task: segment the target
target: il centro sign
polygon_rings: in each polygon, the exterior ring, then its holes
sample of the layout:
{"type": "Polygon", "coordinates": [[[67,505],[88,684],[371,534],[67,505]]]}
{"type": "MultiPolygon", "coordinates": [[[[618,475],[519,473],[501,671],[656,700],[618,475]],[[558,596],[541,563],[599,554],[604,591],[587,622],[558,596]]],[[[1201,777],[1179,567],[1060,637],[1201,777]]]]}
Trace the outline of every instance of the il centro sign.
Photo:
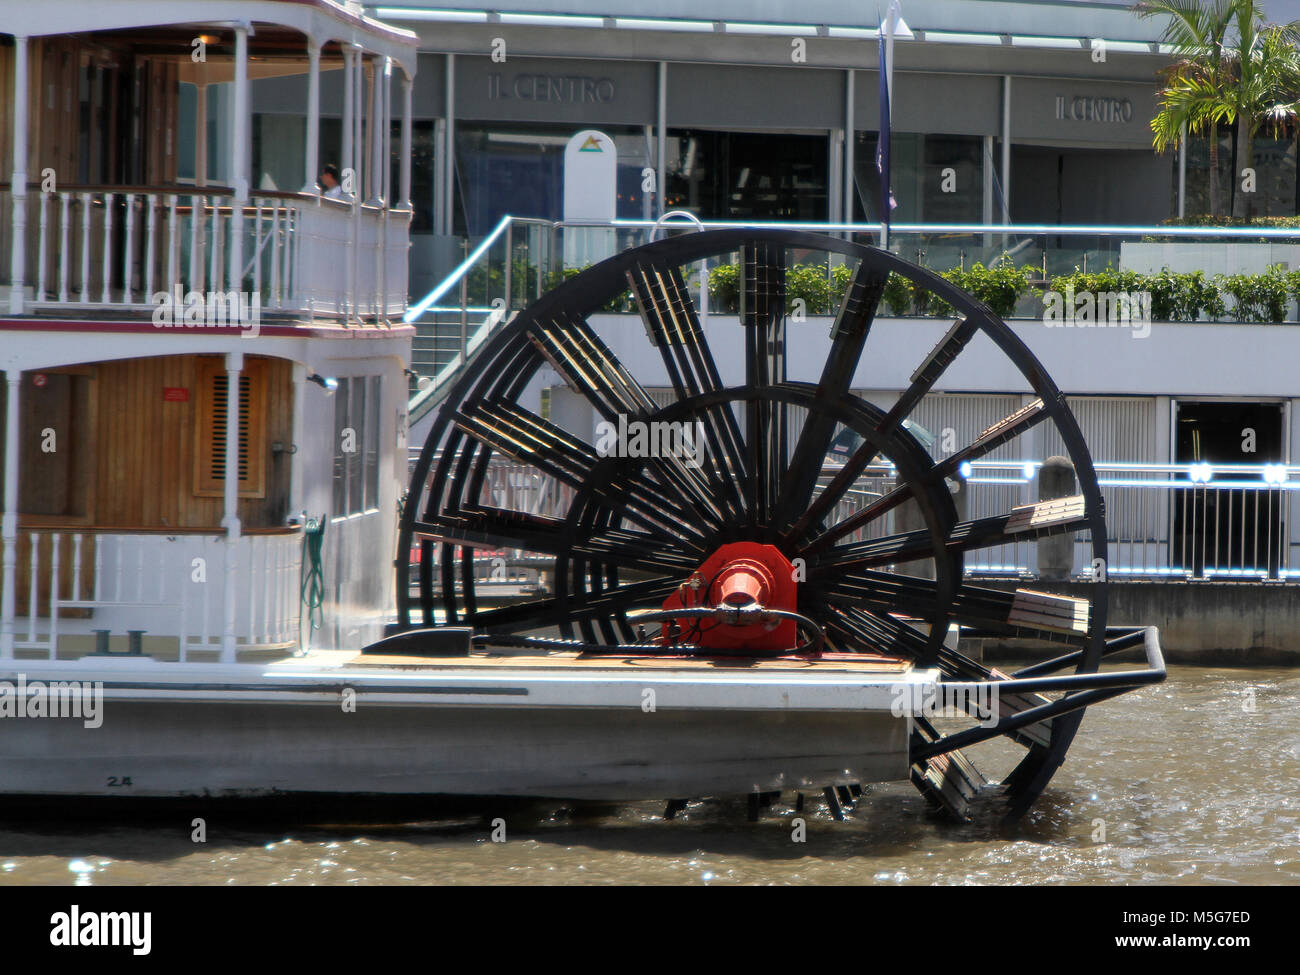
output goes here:
{"type": "Polygon", "coordinates": [[[488,98],[494,101],[512,100],[572,104],[602,104],[612,102],[616,94],[615,82],[608,78],[578,75],[530,74],[520,74],[508,77],[500,73],[488,75],[488,98]]]}
{"type": "Polygon", "coordinates": [[[1128,98],[1098,97],[1079,95],[1071,96],[1057,95],[1055,99],[1055,116],[1057,120],[1099,123],[1127,123],[1132,121],[1134,112],[1133,101],[1128,98]]]}

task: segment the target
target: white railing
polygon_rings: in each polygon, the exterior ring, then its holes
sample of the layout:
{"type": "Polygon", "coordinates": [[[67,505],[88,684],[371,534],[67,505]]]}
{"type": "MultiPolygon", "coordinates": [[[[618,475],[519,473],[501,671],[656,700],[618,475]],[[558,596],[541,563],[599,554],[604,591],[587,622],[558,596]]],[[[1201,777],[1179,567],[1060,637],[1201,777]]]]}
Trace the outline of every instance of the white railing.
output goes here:
{"type": "MultiPolygon", "coordinates": [[[[1108,540],[1108,574],[1117,578],[1180,579],[1284,579],[1300,577],[1300,557],[1291,557],[1300,546],[1300,465],[1154,464],[1099,462],[1095,465],[1105,507],[1108,540]]],[[[962,521],[1001,516],[1018,506],[1037,502],[1040,461],[982,460],[963,467],[964,492],[958,504],[962,521]]],[[[505,509],[564,519],[574,491],[531,467],[510,462],[490,465],[480,501],[505,509]]],[[[966,553],[967,575],[1037,575],[1037,542],[1027,537],[966,553]]],[[[891,466],[869,466],[832,509],[826,523],[839,523],[892,490],[897,482],[891,466]]],[[[896,511],[844,537],[843,542],[864,541],[902,530],[896,511]]],[[[1075,535],[1074,575],[1087,578],[1092,574],[1092,549],[1086,531],[1075,535]]],[[[486,578],[498,553],[483,553],[483,574],[486,578]]],[[[828,484],[836,469],[828,465],[819,481],[819,491],[828,484]]],[[[527,553],[511,552],[506,555],[520,561],[527,553]]],[[[413,467],[419,449],[411,449],[410,460],[413,467]]]]}
{"type": "Polygon", "coordinates": [[[262,311],[294,315],[400,319],[406,307],[409,212],[300,194],[258,192],[239,205],[228,188],[93,188],[71,187],[46,193],[33,192],[28,196],[26,300],[34,309],[81,308],[151,310],[159,305],[158,295],[243,291],[250,303],[256,295],[262,311]],[[237,223],[241,237],[241,268],[233,286],[229,266],[237,223]]]}
{"type": "MultiPolygon", "coordinates": [[[[107,630],[116,638],[132,630],[143,630],[148,637],[175,639],[180,661],[196,650],[219,651],[224,627],[224,585],[228,545],[223,535],[125,534],[34,529],[19,531],[17,558],[15,648],[55,656],[62,641],[107,630]]],[[[302,540],[298,533],[243,535],[235,546],[239,580],[236,592],[235,634],[240,650],[291,648],[298,640],[298,589],[302,540]]]]}
{"type": "MultiPolygon", "coordinates": [[[[1285,579],[1300,575],[1300,569],[1291,569],[1292,551],[1300,542],[1292,527],[1300,523],[1293,508],[1300,499],[1300,467],[1277,464],[1160,464],[1101,462],[1095,464],[1106,512],[1109,576],[1124,578],[1235,579],[1285,579]]],[[[1036,499],[1035,479],[1040,461],[980,461],[972,465],[966,480],[972,518],[1003,513],[987,501],[997,490],[1036,499]]],[[[1005,572],[1036,573],[1036,543],[1024,540],[1003,547],[1005,572]]],[[[1092,557],[1089,542],[1075,538],[1075,573],[1090,577],[1092,557]]]]}

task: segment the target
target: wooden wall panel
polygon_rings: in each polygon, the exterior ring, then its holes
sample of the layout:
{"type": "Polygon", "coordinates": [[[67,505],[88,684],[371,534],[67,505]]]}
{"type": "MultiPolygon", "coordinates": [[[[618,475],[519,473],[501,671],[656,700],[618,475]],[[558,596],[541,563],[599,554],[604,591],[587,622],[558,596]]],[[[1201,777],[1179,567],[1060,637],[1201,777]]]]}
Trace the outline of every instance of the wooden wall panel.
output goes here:
{"type": "MultiPolygon", "coordinates": [[[[221,497],[201,497],[194,495],[195,440],[199,357],[174,356],[98,364],[96,370],[99,401],[99,451],[95,523],[102,527],[174,528],[219,530],[224,506],[221,497]],[[166,388],[188,389],[188,402],[165,402],[163,396],[166,388]]],[[[292,438],[292,392],[291,365],[283,360],[267,360],[265,405],[267,496],[241,499],[238,512],[245,529],[281,526],[287,511],[291,455],[270,453],[271,442],[289,443],[292,438]]]]}

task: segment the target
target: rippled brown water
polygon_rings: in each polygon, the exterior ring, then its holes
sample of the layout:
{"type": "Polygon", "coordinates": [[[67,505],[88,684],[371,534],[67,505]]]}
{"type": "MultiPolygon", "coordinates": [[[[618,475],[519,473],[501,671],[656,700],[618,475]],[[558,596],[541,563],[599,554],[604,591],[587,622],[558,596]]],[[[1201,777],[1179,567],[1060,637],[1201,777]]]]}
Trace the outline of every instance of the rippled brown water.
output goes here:
{"type": "Polygon", "coordinates": [[[568,811],[546,803],[464,812],[419,822],[307,826],[297,822],[209,822],[207,843],[191,842],[189,820],[128,826],[104,822],[0,826],[0,884],[285,884],[858,883],[897,884],[1125,883],[1300,884],[1300,671],[1172,668],[1168,682],[1090,710],[1064,768],[1027,820],[1010,833],[994,827],[945,825],[932,818],[910,785],[878,787],[838,824],[812,799],[806,809],[807,843],[791,842],[791,807],[773,806],[758,823],[747,823],[743,801],[696,803],[675,822],[662,821],[660,803],[568,811]],[[490,842],[491,818],[506,818],[507,842],[490,842]],[[1106,842],[1094,841],[1099,819],[1105,823],[1106,842]],[[1244,710],[1254,689],[1254,712],[1244,710]]]}

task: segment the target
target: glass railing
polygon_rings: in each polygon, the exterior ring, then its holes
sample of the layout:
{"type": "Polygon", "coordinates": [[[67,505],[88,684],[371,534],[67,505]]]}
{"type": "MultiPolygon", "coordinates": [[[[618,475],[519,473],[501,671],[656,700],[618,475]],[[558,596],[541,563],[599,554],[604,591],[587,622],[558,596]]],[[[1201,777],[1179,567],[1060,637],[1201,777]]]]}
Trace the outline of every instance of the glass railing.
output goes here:
{"type": "MultiPolygon", "coordinates": [[[[880,224],[738,222],[701,220],[684,214],[661,219],[566,223],[507,216],[485,237],[465,241],[463,261],[425,297],[411,304],[405,320],[416,325],[413,397],[428,404],[502,322],[568,277],[621,251],[670,235],[734,228],[799,230],[881,247],[948,278],[985,301],[983,268],[1012,266],[1017,280],[1015,305],[997,309],[1007,318],[1043,319],[1049,312],[1052,294],[1082,301],[1085,289],[1147,295],[1147,306],[1136,310],[1155,322],[1300,323],[1300,228],[1243,227],[894,224],[886,233],[880,224]]],[[[803,296],[808,314],[833,314],[849,278],[841,255],[815,250],[795,252],[786,294],[803,296]]],[[[707,289],[707,314],[735,314],[734,271],[737,255],[722,255],[683,269],[690,291],[699,300],[707,289]]],[[[886,314],[940,318],[948,312],[923,292],[907,291],[886,297],[886,314]]]]}

